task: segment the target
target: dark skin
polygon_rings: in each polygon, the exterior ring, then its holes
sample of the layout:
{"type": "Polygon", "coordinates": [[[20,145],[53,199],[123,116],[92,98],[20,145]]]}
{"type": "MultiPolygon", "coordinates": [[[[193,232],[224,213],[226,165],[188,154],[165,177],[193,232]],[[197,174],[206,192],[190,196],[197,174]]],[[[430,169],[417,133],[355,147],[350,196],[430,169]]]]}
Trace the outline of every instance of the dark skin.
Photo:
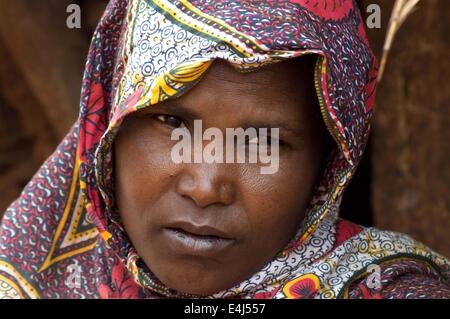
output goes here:
{"type": "Polygon", "coordinates": [[[145,263],[166,286],[183,293],[206,296],[230,288],[250,277],[274,258],[289,242],[295,234],[304,216],[304,212],[319,174],[324,153],[324,127],[320,114],[313,82],[313,58],[303,57],[297,60],[277,63],[251,73],[240,73],[223,62],[215,62],[200,83],[183,96],[136,112],[125,120],[115,142],[116,199],[123,224],[134,246],[145,263]],[[250,127],[280,127],[280,145],[279,170],[274,174],[264,175],[260,173],[260,163],[174,164],[169,153],[176,142],[170,139],[173,128],[185,126],[191,131],[194,119],[203,120],[203,128],[216,127],[225,132],[225,128],[250,127]],[[230,243],[227,248],[217,254],[203,255],[178,253],[168,242],[163,229],[179,219],[197,225],[207,225],[221,231],[230,243]]]}

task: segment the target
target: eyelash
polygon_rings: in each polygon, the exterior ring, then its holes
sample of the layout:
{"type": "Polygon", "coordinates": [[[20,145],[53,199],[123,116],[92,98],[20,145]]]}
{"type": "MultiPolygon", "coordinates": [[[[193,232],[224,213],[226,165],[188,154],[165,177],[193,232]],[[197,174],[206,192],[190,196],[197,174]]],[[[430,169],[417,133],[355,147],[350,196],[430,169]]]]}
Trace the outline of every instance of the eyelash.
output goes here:
{"type": "MultiPolygon", "coordinates": [[[[287,146],[287,143],[280,139],[278,139],[279,146],[282,147],[287,146]]],[[[272,141],[273,137],[269,135],[267,135],[267,144],[270,145],[272,144],[272,141]]],[[[250,144],[248,140],[247,138],[245,143],[250,144]]],[[[258,145],[259,143],[259,137],[256,137],[257,140],[258,138],[258,145]]]]}
{"type": "Polygon", "coordinates": [[[174,128],[186,127],[185,123],[182,120],[175,116],[163,114],[159,114],[154,116],[154,118],[158,121],[164,124],[174,128]],[[171,125],[169,122],[169,120],[174,120],[178,122],[179,124],[177,125],[172,123],[171,125]]]}
{"type": "MultiPolygon", "coordinates": [[[[175,116],[164,114],[159,114],[154,116],[155,119],[160,122],[173,128],[178,128],[182,127],[186,128],[187,127],[183,121],[177,117],[175,116]],[[168,120],[175,120],[180,125],[169,124],[168,120]]],[[[287,143],[280,139],[279,140],[279,147],[283,147],[287,146],[287,143]]],[[[271,145],[272,137],[268,134],[267,139],[268,145],[271,145]]],[[[246,138],[246,146],[250,141],[246,138]]],[[[259,139],[259,137],[256,138],[259,139]]]]}

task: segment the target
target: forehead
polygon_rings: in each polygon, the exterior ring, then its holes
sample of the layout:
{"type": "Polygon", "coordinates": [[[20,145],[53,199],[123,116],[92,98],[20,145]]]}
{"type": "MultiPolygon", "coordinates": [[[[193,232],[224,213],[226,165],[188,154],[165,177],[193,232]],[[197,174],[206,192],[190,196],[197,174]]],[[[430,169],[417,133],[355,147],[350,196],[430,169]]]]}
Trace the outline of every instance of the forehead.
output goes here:
{"type": "Polygon", "coordinates": [[[214,62],[205,77],[206,81],[201,81],[205,84],[214,84],[217,82],[222,82],[221,85],[226,85],[225,81],[231,84],[243,85],[249,87],[253,86],[256,90],[256,87],[275,87],[279,88],[284,87],[288,88],[294,85],[295,82],[309,82],[312,78],[312,72],[314,61],[311,57],[303,57],[270,64],[250,72],[241,72],[228,63],[221,60],[214,62]]]}
{"type": "Polygon", "coordinates": [[[181,104],[185,107],[192,108],[199,110],[206,109],[210,112],[221,112],[225,109],[235,113],[250,113],[256,115],[260,113],[281,113],[287,116],[302,112],[302,105],[314,103],[316,98],[313,77],[314,59],[301,58],[272,64],[252,72],[244,73],[238,71],[226,62],[218,61],[212,65],[202,80],[188,93],[173,101],[174,104],[181,104]]]}

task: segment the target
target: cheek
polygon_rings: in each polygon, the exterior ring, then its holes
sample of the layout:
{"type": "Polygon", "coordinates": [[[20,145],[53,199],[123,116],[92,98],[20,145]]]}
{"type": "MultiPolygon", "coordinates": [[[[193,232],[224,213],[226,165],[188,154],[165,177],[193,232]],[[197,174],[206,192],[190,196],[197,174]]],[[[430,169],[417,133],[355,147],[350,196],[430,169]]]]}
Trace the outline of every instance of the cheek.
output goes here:
{"type": "Polygon", "coordinates": [[[167,192],[170,185],[171,177],[174,171],[173,163],[170,158],[171,144],[166,140],[158,138],[153,134],[149,134],[145,132],[133,131],[117,137],[115,144],[115,171],[116,197],[118,206],[120,213],[124,218],[124,223],[127,217],[142,218],[145,213],[145,209],[151,208],[165,192],[167,192]]]}
{"type": "Polygon", "coordinates": [[[301,154],[295,154],[295,156],[280,158],[280,165],[279,170],[276,174],[270,175],[259,174],[259,170],[253,169],[247,169],[242,171],[242,187],[241,191],[243,203],[254,232],[255,237],[258,241],[266,243],[276,242],[280,244],[289,239],[298,227],[304,215],[304,212],[309,202],[314,185],[318,169],[317,165],[309,165],[311,164],[307,157],[301,154]]]}

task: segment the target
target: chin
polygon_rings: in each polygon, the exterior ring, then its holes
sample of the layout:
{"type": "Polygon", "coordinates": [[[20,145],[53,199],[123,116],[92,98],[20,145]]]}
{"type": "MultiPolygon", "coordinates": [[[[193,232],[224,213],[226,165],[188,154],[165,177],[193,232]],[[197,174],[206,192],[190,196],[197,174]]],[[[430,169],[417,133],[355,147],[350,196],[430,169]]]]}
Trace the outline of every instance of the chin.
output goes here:
{"type": "Polygon", "coordinates": [[[154,273],[161,281],[164,285],[179,292],[199,296],[209,296],[232,287],[241,281],[232,282],[228,280],[224,281],[224,279],[229,279],[230,275],[219,270],[228,269],[223,266],[206,265],[195,261],[185,262],[177,261],[179,262],[171,262],[170,265],[177,265],[174,267],[165,267],[162,269],[154,269],[154,273]],[[163,270],[160,272],[157,270],[163,270]]]}
{"type": "Polygon", "coordinates": [[[188,274],[182,274],[173,279],[174,280],[162,281],[165,285],[179,292],[199,296],[209,296],[231,287],[222,282],[218,282],[219,278],[224,278],[224,276],[211,276],[203,274],[204,275],[195,275],[186,273],[188,274]],[[180,278],[184,278],[181,281],[180,278]]]}

